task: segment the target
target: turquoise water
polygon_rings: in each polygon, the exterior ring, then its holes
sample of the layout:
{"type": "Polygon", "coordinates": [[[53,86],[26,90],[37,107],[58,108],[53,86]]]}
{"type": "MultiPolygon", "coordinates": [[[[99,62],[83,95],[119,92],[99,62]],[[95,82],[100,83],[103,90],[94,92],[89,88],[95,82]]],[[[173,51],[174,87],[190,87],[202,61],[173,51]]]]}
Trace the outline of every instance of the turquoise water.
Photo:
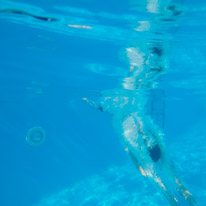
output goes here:
{"type": "MultiPolygon", "coordinates": [[[[161,190],[153,185],[149,178],[143,177],[125,150],[128,146],[130,151],[135,152],[132,143],[127,141],[130,137],[124,132],[137,129],[138,137],[141,128],[146,136],[151,136],[151,130],[163,137],[166,153],[174,163],[178,175],[195,198],[198,206],[204,206],[206,202],[206,149],[205,130],[206,76],[205,70],[206,34],[205,26],[206,8],[204,1],[184,1],[136,0],[104,1],[84,0],[57,1],[53,0],[33,1],[12,1],[0,0],[0,80],[1,84],[0,113],[0,160],[1,164],[0,181],[0,205],[5,206],[17,205],[26,206],[117,206],[170,205],[161,190]],[[138,129],[127,121],[137,116],[138,125],[144,125],[138,129]]],[[[147,164],[151,163],[147,152],[137,150],[137,157],[144,161],[140,163],[146,168],[147,164]]],[[[181,196],[177,194],[178,206],[190,205],[181,196]]],[[[159,176],[167,182],[170,175],[168,171],[159,176]]],[[[175,193],[174,185],[170,184],[170,191],[175,193]]]]}

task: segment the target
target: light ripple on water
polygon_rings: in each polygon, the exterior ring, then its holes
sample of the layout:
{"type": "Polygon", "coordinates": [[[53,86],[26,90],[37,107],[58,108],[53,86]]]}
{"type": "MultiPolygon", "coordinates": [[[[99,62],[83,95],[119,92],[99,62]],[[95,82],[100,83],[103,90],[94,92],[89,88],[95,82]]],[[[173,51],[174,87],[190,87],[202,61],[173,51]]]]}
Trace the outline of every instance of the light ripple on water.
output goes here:
{"type": "MultiPolygon", "coordinates": [[[[159,34],[151,31],[156,31],[155,25],[161,27],[162,32],[167,34],[160,37],[170,40],[171,36],[168,33],[176,33],[177,29],[184,27],[184,30],[192,28],[193,33],[195,31],[194,27],[198,25],[205,26],[205,21],[201,20],[205,18],[204,6],[200,5],[194,6],[187,5],[187,7],[183,5],[183,10],[180,10],[183,14],[179,20],[174,23],[165,21],[161,26],[157,23],[164,20],[159,18],[157,13],[149,13],[144,10],[140,10],[144,7],[138,4],[139,8],[135,12],[122,14],[113,14],[102,11],[103,12],[94,12],[84,9],[69,7],[65,7],[49,4],[47,10],[30,4],[1,0],[0,10],[9,9],[18,9],[38,16],[44,16],[57,19],[55,22],[43,22],[26,16],[7,14],[1,14],[1,18],[15,23],[27,25],[28,26],[62,34],[102,40],[121,45],[127,42],[136,42],[141,38],[141,42],[153,39],[158,39],[159,34]],[[82,29],[78,29],[74,27],[70,27],[67,25],[76,25],[89,26],[82,29]],[[195,14],[200,14],[195,18],[191,18],[195,9],[195,14]],[[148,27],[143,27],[142,22],[147,22],[148,27]],[[144,29],[149,27],[152,26],[152,28],[144,29]],[[63,10],[65,14],[61,14],[63,10]],[[153,24],[149,23],[153,20],[153,24]],[[198,13],[197,11],[203,11],[198,13]],[[198,17],[199,21],[196,21],[198,17]],[[130,28],[134,28],[134,31],[130,28]]],[[[179,32],[178,36],[181,40],[181,34],[184,39],[188,37],[191,38],[191,31],[189,36],[184,32],[179,32]]],[[[189,42],[193,44],[193,40],[189,42]]],[[[195,38],[198,38],[197,33],[195,38]]]]}

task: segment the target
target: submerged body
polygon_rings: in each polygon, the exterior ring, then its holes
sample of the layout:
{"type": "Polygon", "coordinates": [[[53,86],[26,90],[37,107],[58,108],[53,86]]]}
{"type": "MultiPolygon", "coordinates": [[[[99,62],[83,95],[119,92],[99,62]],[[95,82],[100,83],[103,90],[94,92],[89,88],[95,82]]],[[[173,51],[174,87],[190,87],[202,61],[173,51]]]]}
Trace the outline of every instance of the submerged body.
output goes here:
{"type": "MultiPolygon", "coordinates": [[[[165,71],[167,67],[165,57],[167,42],[164,41],[163,34],[160,27],[168,20],[173,21],[181,12],[176,7],[171,5],[169,1],[162,1],[164,6],[160,7],[157,4],[161,2],[157,0],[149,0],[147,3],[148,12],[157,13],[157,18],[147,24],[156,29],[150,32],[157,36],[157,39],[152,38],[142,43],[132,43],[136,46],[127,47],[125,50],[129,65],[128,74],[122,81],[122,88],[118,90],[108,91],[103,91],[98,101],[96,102],[83,98],[88,104],[94,108],[104,112],[109,112],[113,117],[116,127],[122,138],[125,150],[129,155],[142,175],[149,179],[152,184],[165,196],[171,206],[177,206],[179,200],[178,193],[192,206],[196,204],[195,199],[185,186],[183,182],[176,173],[174,165],[168,156],[167,151],[165,148],[163,134],[159,128],[154,123],[151,116],[147,115],[146,114],[147,93],[155,87],[156,81],[165,71]]],[[[137,26],[136,31],[140,30],[141,28],[137,26]]]]}
{"type": "MultiPolygon", "coordinates": [[[[174,164],[172,162],[169,158],[165,148],[163,134],[156,124],[155,125],[152,119],[148,114],[147,116],[145,110],[147,99],[147,97],[145,89],[151,89],[152,82],[165,70],[150,69],[148,66],[141,63],[146,57],[145,53],[141,53],[137,48],[130,48],[126,51],[133,53],[127,55],[131,58],[130,70],[128,76],[123,81],[123,90],[106,91],[102,93],[101,97],[96,102],[83,98],[90,106],[103,112],[108,112],[112,115],[118,131],[122,137],[123,143],[125,150],[129,155],[142,175],[149,179],[152,184],[165,196],[171,206],[178,206],[178,200],[177,193],[183,197],[191,206],[196,204],[195,199],[185,186],[182,180],[178,176],[175,170],[174,164]]],[[[160,62],[161,55],[151,54],[147,55],[156,55],[160,62]]]]}

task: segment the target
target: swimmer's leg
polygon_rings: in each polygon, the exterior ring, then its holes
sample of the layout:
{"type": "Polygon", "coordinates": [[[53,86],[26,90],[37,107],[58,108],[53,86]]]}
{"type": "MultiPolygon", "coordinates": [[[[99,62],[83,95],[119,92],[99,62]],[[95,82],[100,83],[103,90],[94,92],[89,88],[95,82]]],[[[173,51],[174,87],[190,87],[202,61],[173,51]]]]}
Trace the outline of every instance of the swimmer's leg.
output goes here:
{"type": "Polygon", "coordinates": [[[179,178],[176,177],[175,180],[176,183],[179,187],[177,190],[180,195],[183,196],[186,201],[192,206],[196,205],[197,203],[194,197],[193,196],[184,185],[179,178]]]}
{"type": "Polygon", "coordinates": [[[167,184],[164,184],[161,178],[156,174],[155,174],[151,176],[148,176],[148,177],[153,184],[165,197],[171,206],[175,206],[179,205],[177,204],[178,200],[177,199],[172,193],[173,192],[170,192],[166,185],[167,184]]]}
{"type": "Polygon", "coordinates": [[[183,182],[178,176],[174,165],[172,161],[165,157],[165,155],[162,155],[161,166],[160,170],[161,169],[165,171],[164,172],[168,174],[169,179],[176,185],[177,192],[192,206],[194,206],[196,204],[196,200],[186,187],[183,182]]]}
{"type": "Polygon", "coordinates": [[[169,202],[170,206],[178,206],[176,197],[169,191],[167,187],[163,182],[159,176],[158,177],[157,172],[151,171],[151,167],[150,169],[144,168],[140,165],[138,160],[132,152],[127,147],[126,150],[129,154],[132,160],[135,164],[136,166],[139,170],[142,175],[149,179],[152,184],[164,195],[168,202],[169,202]]]}
{"type": "MultiPolygon", "coordinates": [[[[192,206],[196,205],[196,201],[192,194],[190,193],[186,187],[183,182],[178,176],[174,165],[172,161],[167,157],[167,153],[164,145],[162,140],[161,142],[161,135],[160,135],[157,133],[154,132],[157,131],[153,128],[150,128],[150,134],[155,137],[159,146],[159,148],[161,152],[161,157],[158,161],[156,165],[159,169],[164,171],[165,174],[169,174],[167,176],[170,180],[176,187],[177,192],[192,206]]],[[[150,124],[150,127],[154,126],[152,125],[154,124],[150,124]]]]}

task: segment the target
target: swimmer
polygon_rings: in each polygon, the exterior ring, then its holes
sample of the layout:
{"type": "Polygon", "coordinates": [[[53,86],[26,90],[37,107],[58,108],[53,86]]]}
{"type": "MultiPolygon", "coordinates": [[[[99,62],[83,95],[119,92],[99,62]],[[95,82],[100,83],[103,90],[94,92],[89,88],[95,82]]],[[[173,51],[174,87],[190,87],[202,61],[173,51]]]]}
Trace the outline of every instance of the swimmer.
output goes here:
{"type": "MultiPolygon", "coordinates": [[[[149,115],[146,115],[146,107],[148,91],[153,89],[156,85],[156,81],[165,71],[167,67],[165,62],[166,44],[164,38],[154,39],[148,39],[147,42],[139,43],[130,43],[135,46],[130,46],[125,49],[125,53],[129,63],[128,74],[122,81],[122,88],[111,91],[102,91],[98,101],[94,101],[84,98],[82,99],[86,102],[93,108],[103,112],[107,112],[111,114],[118,131],[122,138],[123,146],[138,169],[143,176],[150,180],[150,181],[167,200],[170,206],[178,206],[178,202],[180,197],[175,194],[179,194],[192,206],[196,205],[196,200],[186,187],[182,180],[178,176],[173,163],[168,156],[164,143],[164,136],[161,131],[149,115]]],[[[154,26],[155,30],[150,32],[150,36],[153,32],[154,37],[157,33],[163,35],[161,27],[169,19],[175,22],[175,18],[182,12],[173,5],[158,6],[162,3],[163,5],[168,3],[167,1],[149,0],[147,3],[147,12],[159,14],[152,25],[153,21],[147,22],[151,27],[154,26]]]]}
{"type": "MultiPolygon", "coordinates": [[[[146,99],[145,88],[149,88],[152,84],[148,83],[154,81],[163,72],[163,69],[159,70],[154,70],[154,64],[151,64],[151,68],[147,65],[140,63],[149,58],[137,48],[127,48],[126,50],[131,63],[128,76],[123,79],[123,91],[113,90],[115,91],[103,91],[98,101],[93,101],[83,98],[90,106],[102,112],[109,112],[112,116],[123,140],[123,144],[126,151],[129,155],[142,175],[149,179],[152,184],[165,196],[171,206],[178,206],[178,197],[169,189],[168,182],[174,186],[176,191],[192,206],[196,205],[196,202],[193,196],[188,190],[181,179],[177,175],[174,165],[167,155],[161,130],[156,126],[150,116],[146,115],[144,111],[146,106],[146,99]],[[131,66],[133,66],[133,70],[131,72],[131,66]],[[110,97],[106,95],[110,93],[110,97]]],[[[161,64],[161,60],[159,59],[159,67],[164,68],[161,64]]],[[[156,57],[160,58],[160,55],[154,54],[156,57]]],[[[157,51],[157,49],[152,49],[151,52],[157,51]]],[[[148,53],[149,56],[153,55],[152,53],[148,53]]]]}
{"type": "MultiPolygon", "coordinates": [[[[127,114],[128,107],[127,103],[129,98],[123,97],[113,97],[104,97],[104,101],[99,103],[83,98],[90,106],[102,112],[110,112],[113,116],[115,121],[119,121],[118,127],[121,131],[121,135],[123,138],[123,142],[125,149],[140,172],[144,177],[148,178],[153,185],[163,194],[168,201],[171,206],[178,206],[178,197],[171,192],[161,177],[161,173],[164,173],[167,178],[166,182],[170,181],[176,187],[176,191],[192,206],[193,206],[197,203],[191,193],[187,190],[182,181],[177,175],[175,170],[174,165],[171,160],[167,157],[163,140],[163,135],[154,124],[149,116],[144,116],[136,112],[127,114]],[[114,108],[110,108],[112,104],[114,108]],[[112,111],[117,112],[112,114],[112,111]]],[[[139,101],[140,95],[137,99],[133,97],[133,102],[138,99],[139,101]]]]}

